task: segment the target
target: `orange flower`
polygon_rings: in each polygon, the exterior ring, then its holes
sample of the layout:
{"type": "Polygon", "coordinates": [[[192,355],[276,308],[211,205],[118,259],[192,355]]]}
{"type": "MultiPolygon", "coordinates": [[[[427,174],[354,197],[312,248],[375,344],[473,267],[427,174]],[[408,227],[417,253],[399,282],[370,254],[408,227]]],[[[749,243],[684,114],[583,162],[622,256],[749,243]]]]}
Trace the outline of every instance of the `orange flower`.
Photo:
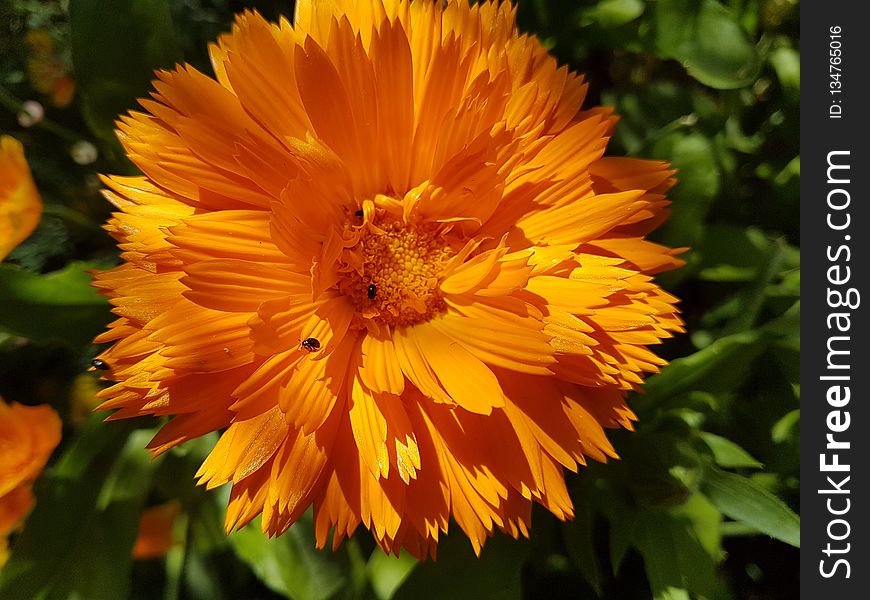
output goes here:
{"type": "Polygon", "coordinates": [[[176,501],[171,501],[166,503],[148,508],[143,512],[140,521],[139,532],[133,550],[133,557],[137,559],[150,559],[164,556],[173,545],[173,527],[180,510],[180,504],[176,501]]]}
{"type": "Polygon", "coordinates": [[[9,405],[0,397],[0,565],[6,560],[6,537],[23,521],[33,504],[32,483],[42,471],[48,459],[60,440],[61,422],[56,412],[49,405],[26,406],[15,403],[9,405]]]}
{"type": "Polygon", "coordinates": [[[33,88],[42,94],[50,96],[52,105],[61,108],[68,106],[72,100],[76,86],[70,75],[70,67],[59,56],[50,33],[44,30],[30,30],[25,37],[25,43],[30,47],[30,55],[27,62],[27,69],[28,77],[33,88]]]}
{"type": "Polygon", "coordinates": [[[587,88],[580,77],[557,65],[536,38],[518,34],[511,4],[385,0],[298,2],[295,23],[268,24],[257,13],[244,13],[211,50],[216,81],[188,66],[159,74],[152,97],[119,122],[120,138],[144,177],[105,177],[116,212],[107,229],[118,238],[126,264],[95,277],[121,317],[96,342],[116,342],[102,356],[117,383],[102,393],[115,419],[145,414],[175,415],[149,445],[157,453],[213,430],[227,429],[198,473],[206,487],[233,484],[226,522],[229,531],[262,514],[263,531],[279,535],[312,506],[319,547],[334,527],[334,546],[362,524],[389,553],[404,549],[421,558],[433,552],[453,518],[478,551],[495,529],[527,536],[533,501],[564,519],[573,514],[562,470],[616,455],[603,429],[631,425],[633,416],[623,397],[665,362],[645,347],[682,330],[673,297],[654,284],[649,274],[679,266],[674,250],[643,240],[664,218],[672,172],[665,163],[602,156],[616,119],[607,108],[580,109],[587,88]]]}
{"type": "Polygon", "coordinates": [[[22,143],[10,136],[4,135],[0,137],[0,260],[4,259],[12,249],[28,237],[39,223],[42,207],[41,199],[24,156],[22,143]]]}
{"type": "Polygon", "coordinates": [[[75,82],[69,75],[63,74],[53,80],[51,90],[51,104],[57,107],[63,108],[69,105],[74,97],[75,89],[75,82]]]}

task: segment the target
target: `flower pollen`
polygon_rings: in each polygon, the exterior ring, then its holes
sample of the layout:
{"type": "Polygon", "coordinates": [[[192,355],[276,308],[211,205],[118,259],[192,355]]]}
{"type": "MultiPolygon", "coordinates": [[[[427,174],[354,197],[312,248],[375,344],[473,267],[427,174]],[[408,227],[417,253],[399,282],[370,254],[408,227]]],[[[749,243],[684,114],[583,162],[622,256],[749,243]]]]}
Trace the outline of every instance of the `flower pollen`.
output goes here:
{"type": "Polygon", "coordinates": [[[445,310],[446,306],[439,291],[439,274],[453,254],[439,228],[430,224],[406,224],[399,220],[393,220],[379,226],[364,224],[358,243],[346,250],[343,257],[345,276],[338,284],[341,292],[350,297],[357,311],[357,325],[365,325],[367,321],[379,325],[400,327],[422,322],[445,310]]]}

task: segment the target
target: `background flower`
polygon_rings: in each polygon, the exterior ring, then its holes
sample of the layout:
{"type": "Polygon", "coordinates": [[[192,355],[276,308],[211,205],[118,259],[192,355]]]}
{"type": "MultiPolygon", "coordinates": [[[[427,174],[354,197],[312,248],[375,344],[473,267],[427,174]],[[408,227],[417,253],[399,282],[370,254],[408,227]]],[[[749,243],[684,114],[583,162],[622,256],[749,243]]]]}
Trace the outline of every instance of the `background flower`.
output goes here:
{"type": "Polygon", "coordinates": [[[75,88],[75,84],[70,74],[70,67],[61,58],[58,54],[53,40],[49,31],[43,30],[30,30],[24,38],[30,50],[30,54],[27,64],[28,75],[34,88],[42,94],[49,96],[52,104],[58,107],[66,107],[72,100],[75,88]]]}
{"type": "Polygon", "coordinates": [[[0,260],[6,257],[12,249],[31,234],[39,222],[42,209],[42,203],[25,158],[22,144],[12,136],[4,135],[0,137],[0,260]]]}
{"type": "Polygon", "coordinates": [[[49,406],[26,406],[16,403],[8,404],[0,397],[0,565],[5,562],[7,554],[7,536],[19,526],[33,506],[34,498],[31,487],[61,439],[61,421],[56,412],[49,406]]]}
{"type": "Polygon", "coordinates": [[[142,560],[157,558],[163,556],[169,551],[173,543],[173,528],[181,507],[178,501],[171,501],[166,503],[150,507],[143,512],[139,525],[139,531],[133,549],[134,558],[142,560]]]}

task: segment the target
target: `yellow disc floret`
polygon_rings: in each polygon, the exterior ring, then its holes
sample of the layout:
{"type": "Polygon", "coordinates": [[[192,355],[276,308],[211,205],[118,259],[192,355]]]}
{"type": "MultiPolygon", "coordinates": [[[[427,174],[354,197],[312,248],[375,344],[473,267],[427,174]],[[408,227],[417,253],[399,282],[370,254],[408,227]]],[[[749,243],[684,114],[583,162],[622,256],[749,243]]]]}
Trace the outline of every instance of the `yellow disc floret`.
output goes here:
{"type": "Polygon", "coordinates": [[[444,310],[445,306],[439,292],[439,274],[453,253],[442,237],[438,227],[425,224],[407,224],[398,219],[376,225],[364,224],[358,243],[345,251],[344,264],[358,266],[345,268],[346,275],[339,284],[339,290],[352,298],[361,321],[396,327],[406,326],[423,321],[444,310]]]}

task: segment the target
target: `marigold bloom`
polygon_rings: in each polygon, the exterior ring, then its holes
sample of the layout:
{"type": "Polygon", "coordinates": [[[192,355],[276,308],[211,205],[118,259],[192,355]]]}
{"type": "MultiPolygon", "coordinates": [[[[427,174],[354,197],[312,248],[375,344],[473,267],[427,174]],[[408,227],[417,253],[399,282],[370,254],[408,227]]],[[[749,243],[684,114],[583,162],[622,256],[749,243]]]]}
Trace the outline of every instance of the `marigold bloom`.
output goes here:
{"type": "Polygon", "coordinates": [[[6,560],[6,538],[24,519],[34,503],[32,484],[41,472],[52,452],[59,442],[61,434],[61,421],[56,412],[48,405],[26,406],[15,403],[9,405],[0,397],[0,565],[6,560]]]}
{"type": "Polygon", "coordinates": [[[152,97],[119,122],[120,138],[144,176],[104,178],[118,211],[107,227],[119,240],[125,264],[95,277],[121,317],[96,341],[116,343],[101,355],[117,383],[103,392],[114,419],[145,414],[174,415],[149,446],[157,453],[213,430],[226,429],[197,475],[209,487],[232,483],[226,528],[241,527],[262,512],[264,532],[281,534],[309,507],[313,507],[319,547],[334,528],[334,546],[363,524],[384,550],[427,556],[452,517],[478,551],[495,529],[527,536],[533,501],[566,519],[573,513],[562,470],[616,455],[603,429],[630,425],[634,417],[623,397],[664,362],[646,347],[682,329],[671,297],[649,275],[681,264],[674,251],[643,239],[664,218],[672,172],[665,163],[602,156],[615,120],[608,108],[580,109],[587,88],[580,77],[557,65],[536,38],[518,34],[511,4],[336,0],[298,2],[295,23],[268,24],[256,13],[244,13],[211,50],[216,80],[186,66],[159,74],[152,97]]]}
{"type": "Polygon", "coordinates": [[[4,259],[12,249],[28,237],[36,227],[40,220],[42,209],[41,199],[34,182],[28,165],[25,158],[22,144],[12,136],[2,135],[0,139],[0,260],[4,259]]]}

